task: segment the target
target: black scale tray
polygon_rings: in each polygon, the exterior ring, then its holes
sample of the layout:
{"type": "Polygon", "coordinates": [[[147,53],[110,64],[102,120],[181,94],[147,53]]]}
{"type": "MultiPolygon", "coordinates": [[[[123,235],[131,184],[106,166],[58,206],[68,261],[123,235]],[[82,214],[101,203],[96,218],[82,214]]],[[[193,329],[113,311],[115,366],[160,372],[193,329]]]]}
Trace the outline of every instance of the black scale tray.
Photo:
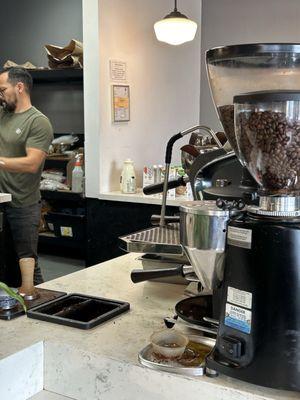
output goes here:
{"type": "Polygon", "coordinates": [[[130,304],[126,302],[85,295],[76,293],[72,293],[58,299],[51,301],[30,309],[27,313],[27,317],[82,329],[90,329],[130,309],[130,304]]]}
{"type": "MultiPolygon", "coordinates": [[[[58,298],[66,295],[66,292],[62,292],[51,290],[39,288],[36,288],[39,294],[39,296],[37,299],[29,301],[25,301],[27,308],[28,311],[32,308],[50,301],[55,300],[58,298]]],[[[12,309],[8,310],[0,310],[0,319],[5,320],[10,320],[20,316],[24,314],[25,313],[21,304],[18,303],[17,306],[12,309]]]]}

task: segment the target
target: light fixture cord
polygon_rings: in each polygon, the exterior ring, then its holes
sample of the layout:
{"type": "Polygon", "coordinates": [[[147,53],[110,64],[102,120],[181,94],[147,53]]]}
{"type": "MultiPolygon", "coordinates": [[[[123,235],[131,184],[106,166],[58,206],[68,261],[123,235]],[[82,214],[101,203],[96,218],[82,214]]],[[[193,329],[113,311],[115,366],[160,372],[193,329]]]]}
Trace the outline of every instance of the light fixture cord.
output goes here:
{"type": "Polygon", "coordinates": [[[174,11],[177,12],[177,0],[174,0],[175,4],[174,11]]]}

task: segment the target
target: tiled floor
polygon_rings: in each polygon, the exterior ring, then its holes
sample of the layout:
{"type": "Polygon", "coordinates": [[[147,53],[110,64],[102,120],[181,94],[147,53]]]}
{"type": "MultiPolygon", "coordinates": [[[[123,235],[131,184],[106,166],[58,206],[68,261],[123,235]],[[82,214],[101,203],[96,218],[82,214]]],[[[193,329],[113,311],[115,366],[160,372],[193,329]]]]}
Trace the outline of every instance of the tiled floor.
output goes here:
{"type": "Polygon", "coordinates": [[[61,276],[69,274],[85,268],[84,260],[66,258],[58,256],[51,255],[45,254],[39,254],[39,264],[41,268],[44,280],[47,281],[57,278],[61,276]]]}

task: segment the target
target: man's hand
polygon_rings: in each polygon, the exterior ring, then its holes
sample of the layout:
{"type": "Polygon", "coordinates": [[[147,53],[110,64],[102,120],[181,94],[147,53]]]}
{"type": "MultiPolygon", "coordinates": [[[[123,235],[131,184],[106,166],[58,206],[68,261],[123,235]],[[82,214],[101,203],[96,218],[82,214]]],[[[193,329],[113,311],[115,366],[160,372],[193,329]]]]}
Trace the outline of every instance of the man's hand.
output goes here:
{"type": "Polygon", "coordinates": [[[44,151],[38,149],[32,148],[26,148],[26,157],[12,157],[14,158],[6,157],[0,157],[0,169],[6,170],[10,172],[23,173],[36,173],[44,160],[45,160],[46,154],[44,151]]]}

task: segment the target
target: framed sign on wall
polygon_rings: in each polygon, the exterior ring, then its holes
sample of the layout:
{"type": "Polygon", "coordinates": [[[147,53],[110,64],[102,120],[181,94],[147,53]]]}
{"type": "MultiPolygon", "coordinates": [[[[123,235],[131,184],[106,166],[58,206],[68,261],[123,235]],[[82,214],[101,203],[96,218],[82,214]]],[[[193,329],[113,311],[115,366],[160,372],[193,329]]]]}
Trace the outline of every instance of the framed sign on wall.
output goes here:
{"type": "Polygon", "coordinates": [[[125,122],[130,121],[130,92],[129,85],[112,85],[112,110],[113,122],[125,122]]]}

